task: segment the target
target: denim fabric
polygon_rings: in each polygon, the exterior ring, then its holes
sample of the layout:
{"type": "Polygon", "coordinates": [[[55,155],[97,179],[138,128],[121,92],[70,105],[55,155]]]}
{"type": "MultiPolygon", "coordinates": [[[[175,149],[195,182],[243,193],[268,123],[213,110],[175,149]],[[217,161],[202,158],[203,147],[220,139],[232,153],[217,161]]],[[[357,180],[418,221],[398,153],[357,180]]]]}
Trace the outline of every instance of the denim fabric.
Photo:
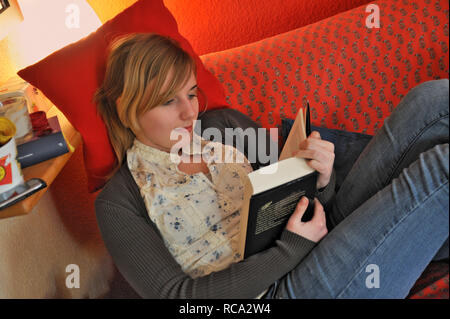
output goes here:
{"type": "Polygon", "coordinates": [[[439,251],[440,257],[448,258],[449,208],[449,148],[448,144],[449,128],[449,80],[437,80],[423,83],[410,91],[402,100],[377,134],[369,141],[344,179],[336,196],[332,211],[327,212],[328,233],[299,265],[271,287],[265,298],[404,298],[428,264],[439,251]]]}

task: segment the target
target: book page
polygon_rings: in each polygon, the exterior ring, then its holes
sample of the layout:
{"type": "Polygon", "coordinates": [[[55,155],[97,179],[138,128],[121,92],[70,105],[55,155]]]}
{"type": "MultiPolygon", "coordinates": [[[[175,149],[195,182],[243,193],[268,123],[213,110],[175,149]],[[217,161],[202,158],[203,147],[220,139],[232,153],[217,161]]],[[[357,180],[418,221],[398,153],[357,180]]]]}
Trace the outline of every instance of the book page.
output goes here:
{"type": "Polygon", "coordinates": [[[287,139],[279,157],[279,161],[292,157],[292,153],[298,150],[300,142],[307,138],[306,134],[305,113],[304,115],[305,109],[301,108],[298,112],[295,120],[287,139]]]}
{"type": "Polygon", "coordinates": [[[304,158],[295,157],[291,157],[281,161],[277,162],[268,166],[263,167],[255,171],[249,173],[248,176],[253,187],[253,195],[263,192],[267,190],[289,182],[307,175],[313,173],[315,170],[309,166],[304,158]]]}
{"type": "Polygon", "coordinates": [[[244,190],[242,206],[240,214],[240,237],[239,242],[238,251],[241,257],[241,261],[244,258],[245,246],[247,230],[250,201],[253,194],[253,187],[249,178],[244,171],[244,177],[242,181],[243,182],[244,190]]]}
{"type": "MultiPolygon", "coordinates": [[[[300,108],[290,132],[280,155],[279,160],[276,164],[278,164],[280,160],[291,158],[293,152],[298,150],[301,141],[306,138],[305,110],[304,108],[300,108]]],[[[240,238],[238,250],[241,256],[241,261],[244,257],[246,238],[249,214],[250,202],[255,190],[248,175],[243,182],[244,190],[242,206],[240,214],[240,238]]],[[[283,176],[276,178],[271,174],[262,174],[274,180],[272,184],[267,182],[258,180],[253,181],[259,186],[255,186],[257,191],[259,192],[274,186],[273,183],[280,185],[289,180],[293,179],[293,175],[297,175],[301,176],[306,175],[314,171],[306,163],[304,159],[299,158],[291,162],[291,161],[286,162],[284,166],[289,167],[291,173],[289,178],[285,178],[283,176]],[[293,171],[296,174],[292,174],[293,171]]],[[[274,164],[267,166],[266,170],[271,168],[274,164]]]]}

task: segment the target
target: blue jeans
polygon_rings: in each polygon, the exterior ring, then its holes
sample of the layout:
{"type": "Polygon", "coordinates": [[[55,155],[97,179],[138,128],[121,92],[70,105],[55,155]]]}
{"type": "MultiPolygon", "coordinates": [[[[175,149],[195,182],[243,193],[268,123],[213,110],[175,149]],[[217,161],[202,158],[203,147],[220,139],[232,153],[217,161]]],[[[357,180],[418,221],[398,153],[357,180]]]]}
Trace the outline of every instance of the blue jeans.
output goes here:
{"type": "Polygon", "coordinates": [[[402,100],[380,130],[370,141],[358,158],[336,194],[331,211],[327,211],[327,223],[329,232],[300,264],[271,287],[265,298],[405,298],[423,271],[433,258],[448,258],[449,210],[449,189],[448,185],[449,165],[449,80],[438,80],[423,83],[410,91],[402,100]]]}

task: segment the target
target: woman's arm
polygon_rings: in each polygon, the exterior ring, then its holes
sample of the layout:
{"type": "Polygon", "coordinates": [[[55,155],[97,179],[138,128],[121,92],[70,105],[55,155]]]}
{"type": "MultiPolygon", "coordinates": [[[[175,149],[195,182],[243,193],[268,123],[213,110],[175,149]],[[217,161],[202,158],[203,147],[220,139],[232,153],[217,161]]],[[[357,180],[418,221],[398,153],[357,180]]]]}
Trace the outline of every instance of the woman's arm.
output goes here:
{"type": "Polygon", "coordinates": [[[336,194],[335,190],[336,184],[336,173],[334,169],[333,168],[331,175],[330,180],[327,186],[323,188],[316,191],[316,196],[325,209],[325,211],[329,211],[327,210],[330,209],[331,203],[333,200],[336,194]]]}
{"type": "Polygon", "coordinates": [[[285,229],[275,246],[238,263],[232,265],[226,269],[203,277],[193,279],[186,275],[167,249],[157,230],[155,225],[148,222],[138,210],[130,207],[139,207],[139,205],[132,204],[128,201],[120,206],[116,200],[112,201],[99,198],[95,202],[97,219],[105,244],[119,270],[138,294],[145,298],[254,298],[271,285],[274,281],[283,276],[302,260],[315,245],[315,243],[285,229]]]}

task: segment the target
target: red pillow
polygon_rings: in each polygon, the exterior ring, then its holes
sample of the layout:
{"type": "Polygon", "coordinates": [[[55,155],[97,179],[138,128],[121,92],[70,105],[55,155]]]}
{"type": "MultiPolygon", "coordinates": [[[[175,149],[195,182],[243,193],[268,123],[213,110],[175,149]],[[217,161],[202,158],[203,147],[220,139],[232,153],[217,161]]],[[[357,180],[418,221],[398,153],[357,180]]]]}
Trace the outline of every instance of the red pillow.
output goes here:
{"type": "MultiPolygon", "coordinates": [[[[105,177],[114,167],[116,162],[114,153],[108,138],[106,127],[97,113],[96,106],[93,102],[93,96],[104,77],[108,47],[110,42],[120,34],[152,32],[171,37],[179,42],[183,49],[192,55],[197,63],[198,84],[205,92],[208,102],[208,109],[223,107],[227,105],[223,89],[218,81],[205,67],[186,39],[179,34],[177,24],[172,15],[164,5],[162,0],[140,0],[106,23],[95,32],[80,41],[69,45],[54,53],[37,63],[18,72],[19,76],[39,89],[60,109],[72,124],[80,133],[83,139],[85,167],[88,179],[88,192],[94,192],[102,187],[106,181],[105,177]]],[[[200,100],[200,105],[204,105],[204,101],[200,100]]]]}

